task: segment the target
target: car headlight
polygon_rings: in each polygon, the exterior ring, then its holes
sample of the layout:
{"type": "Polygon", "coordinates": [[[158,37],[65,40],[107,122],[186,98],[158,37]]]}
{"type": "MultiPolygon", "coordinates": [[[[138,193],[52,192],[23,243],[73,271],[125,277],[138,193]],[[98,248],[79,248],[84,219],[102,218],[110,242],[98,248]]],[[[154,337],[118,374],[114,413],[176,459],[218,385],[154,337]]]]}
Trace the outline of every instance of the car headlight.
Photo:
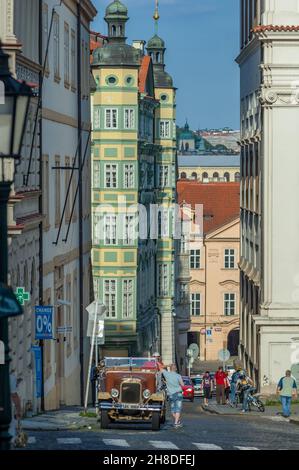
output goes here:
{"type": "Polygon", "coordinates": [[[146,400],[147,399],[151,396],[151,392],[147,389],[145,391],[144,389],[143,396],[146,400]]]}
{"type": "Polygon", "coordinates": [[[189,392],[192,392],[192,388],[189,388],[185,391],[189,392]]]}
{"type": "Polygon", "coordinates": [[[119,396],[119,392],[118,390],[113,388],[112,390],[111,388],[111,394],[112,398],[117,398],[119,396]]]}

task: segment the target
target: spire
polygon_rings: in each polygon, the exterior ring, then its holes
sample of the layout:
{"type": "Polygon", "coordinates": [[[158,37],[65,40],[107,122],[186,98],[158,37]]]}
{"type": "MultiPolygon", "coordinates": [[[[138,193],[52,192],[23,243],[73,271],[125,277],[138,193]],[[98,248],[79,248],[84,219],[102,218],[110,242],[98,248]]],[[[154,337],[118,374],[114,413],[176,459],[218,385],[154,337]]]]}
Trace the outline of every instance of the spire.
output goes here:
{"type": "Polygon", "coordinates": [[[153,17],[155,21],[155,34],[158,35],[158,23],[160,18],[159,11],[159,0],[155,0],[156,5],[155,6],[155,12],[153,17]]]}

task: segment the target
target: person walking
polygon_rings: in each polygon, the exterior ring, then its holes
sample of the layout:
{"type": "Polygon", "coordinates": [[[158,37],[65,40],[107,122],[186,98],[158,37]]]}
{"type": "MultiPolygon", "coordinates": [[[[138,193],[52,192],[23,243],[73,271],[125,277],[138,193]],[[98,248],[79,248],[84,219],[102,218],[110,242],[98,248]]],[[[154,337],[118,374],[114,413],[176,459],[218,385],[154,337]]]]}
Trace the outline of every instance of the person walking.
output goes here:
{"type": "Polygon", "coordinates": [[[292,398],[297,398],[298,394],[297,391],[297,387],[296,380],[292,376],[290,370],[287,370],[285,376],[281,378],[278,384],[277,388],[277,392],[280,396],[281,401],[283,410],[283,417],[288,418],[291,414],[291,408],[292,398]]]}
{"type": "Polygon", "coordinates": [[[181,417],[183,398],[182,388],[184,384],[183,380],[180,374],[177,373],[177,368],[175,364],[170,365],[170,372],[165,369],[163,371],[163,376],[166,382],[167,393],[169,398],[171,408],[171,412],[174,419],[174,428],[178,428],[182,427],[181,417]]]}
{"type": "Polygon", "coordinates": [[[213,381],[210,375],[209,371],[206,371],[203,377],[202,381],[203,385],[204,401],[204,405],[207,406],[208,406],[210,397],[211,397],[211,393],[212,389],[213,381]]]}
{"type": "Polygon", "coordinates": [[[222,402],[222,406],[226,404],[225,395],[225,379],[227,375],[224,371],[222,366],[221,365],[215,375],[216,387],[216,398],[217,404],[220,404],[220,400],[222,402]]]}
{"type": "Polygon", "coordinates": [[[95,361],[93,361],[93,362],[90,373],[91,388],[92,396],[92,406],[95,407],[97,398],[96,395],[97,395],[97,391],[96,389],[98,373],[95,361]]]}
{"type": "Polygon", "coordinates": [[[230,388],[231,386],[230,381],[227,375],[224,380],[224,384],[225,396],[226,404],[229,404],[230,388]]]}
{"type": "Polygon", "coordinates": [[[241,365],[237,365],[236,368],[235,372],[232,375],[230,386],[230,404],[231,406],[235,406],[236,402],[236,395],[237,387],[237,383],[239,379],[240,375],[246,375],[244,370],[243,370],[241,365]]]}

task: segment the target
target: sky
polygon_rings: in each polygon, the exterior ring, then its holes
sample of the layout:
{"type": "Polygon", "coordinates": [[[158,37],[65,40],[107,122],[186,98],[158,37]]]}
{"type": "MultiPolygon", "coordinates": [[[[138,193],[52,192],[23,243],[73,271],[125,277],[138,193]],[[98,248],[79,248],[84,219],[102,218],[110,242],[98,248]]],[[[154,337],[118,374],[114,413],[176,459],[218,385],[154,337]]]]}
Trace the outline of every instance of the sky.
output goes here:
{"type": "MultiPolygon", "coordinates": [[[[234,62],[239,52],[239,9],[237,0],[159,0],[160,8],[159,35],[165,40],[167,48],[165,61],[167,70],[173,77],[175,85],[178,89],[177,94],[177,122],[180,126],[184,125],[187,118],[191,129],[230,127],[234,129],[239,129],[239,75],[238,65],[234,62]]],[[[134,39],[150,39],[155,33],[153,16],[155,5],[155,0],[120,0],[128,7],[130,19],[127,24],[128,44],[134,39]]],[[[103,19],[106,7],[110,4],[112,0],[93,0],[98,11],[98,15],[92,27],[96,31],[107,34],[107,26],[103,19]]]]}

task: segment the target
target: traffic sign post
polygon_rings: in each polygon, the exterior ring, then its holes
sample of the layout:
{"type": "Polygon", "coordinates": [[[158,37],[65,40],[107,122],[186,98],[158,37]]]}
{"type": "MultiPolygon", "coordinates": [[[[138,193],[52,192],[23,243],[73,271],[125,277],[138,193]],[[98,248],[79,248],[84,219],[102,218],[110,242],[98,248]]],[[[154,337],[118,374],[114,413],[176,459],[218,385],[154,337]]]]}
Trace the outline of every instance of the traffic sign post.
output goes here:
{"type": "Polygon", "coordinates": [[[53,339],[53,306],[35,306],[35,339],[43,340],[46,339],[53,339]]]}

